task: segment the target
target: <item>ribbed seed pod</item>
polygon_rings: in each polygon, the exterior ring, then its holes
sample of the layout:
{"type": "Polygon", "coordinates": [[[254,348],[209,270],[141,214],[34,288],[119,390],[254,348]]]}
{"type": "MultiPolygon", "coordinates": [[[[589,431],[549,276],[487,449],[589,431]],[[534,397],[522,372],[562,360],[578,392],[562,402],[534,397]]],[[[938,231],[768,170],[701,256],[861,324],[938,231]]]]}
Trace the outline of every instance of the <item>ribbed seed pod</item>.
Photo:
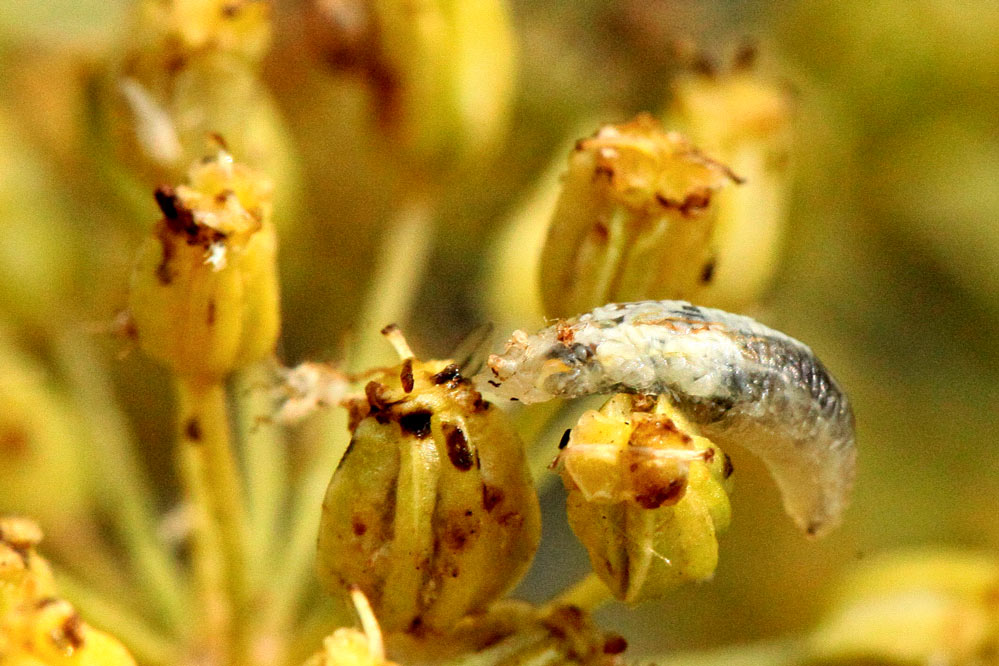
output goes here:
{"type": "Polygon", "coordinates": [[[484,401],[469,381],[460,376],[457,366],[445,361],[420,362],[410,358],[366,385],[366,398],[352,405],[353,438],[333,477],[325,497],[319,538],[318,567],[321,581],[334,592],[355,584],[367,595],[379,621],[387,631],[427,629],[445,631],[470,612],[482,609],[516,584],[531,562],[541,533],[538,502],[526,463],[522,444],[503,412],[484,401]]]}
{"type": "Polygon", "coordinates": [[[276,267],[276,237],[271,220],[271,184],[258,173],[236,163],[224,152],[216,160],[200,163],[190,170],[189,186],[159,189],[155,195],[164,215],[142,247],[132,277],[129,304],[140,345],[147,353],[167,364],[177,375],[215,381],[236,369],[271,354],[279,331],[278,285],[276,267]]]}
{"type": "Polygon", "coordinates": [[[726,167],[702,154],[680,134],[664,131],[657,120],[644,113],[626,124],[603,126],[593,137],[580,141],[570,156],[568,170],[541,257],[540,278],[545,314],[551,318],[572,316],[608,302],[648,299],[688,299],[710,278],[713,262],[709,241],[715,220],[714,195],[739,179],[726,167]]]}
{"type": "Polygon", "coordinates": [[[558,469],[569,492],[568,513],[571,526],[588,551],[593,568],[618,599],[629,602],[659,596],[685,580],[703,580],[712,577],[718,558],[717,534],[728,526],[730,519],[729,491],[732,468],[728,456],[702,436],[663,397],[617,394],[598,411],[587,411],[570,433],[558,461],[558,469]]]}

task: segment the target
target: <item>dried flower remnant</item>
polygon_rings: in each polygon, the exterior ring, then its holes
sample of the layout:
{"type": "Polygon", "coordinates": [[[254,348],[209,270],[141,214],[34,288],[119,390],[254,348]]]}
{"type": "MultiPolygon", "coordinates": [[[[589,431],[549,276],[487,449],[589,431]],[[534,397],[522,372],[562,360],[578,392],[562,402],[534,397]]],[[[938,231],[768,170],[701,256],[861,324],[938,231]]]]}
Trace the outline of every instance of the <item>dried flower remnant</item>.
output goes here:
{"type": "Polygon", "coordinates": [[[558,469],[569,492],[567,513],[573,530],[589,552],[594,570],[617,598],[628,603],[659,596],[686,580],[706,580],[713,575],[718,559],[717,534],[727,528],[730,520],[729,492],[733,470],[727,456],[705,438],[662,396],[619,394],[610,399],[599,411],[587,411],[576,424],[558,458],[558,469]]]}
{"type": "Polygon", "coordinates": [[[570,156],[569,166],[541,257],[540,281],[545,312],[549,317],[566,317],[608,302],[650,298],[691,298],[702,285],[712,258],[709,242],[716,214],[713,200],[718,193],[740,180],[728,167],[704,155],[679,133],[665,131],[653,117],[644,114],[625,124],[604,126],[593,137],[579,142],[570,156]]]}
{"type": "Polygon", "coordinates": [[[605,305],[573,319],[562,320],[532,336],[516,330],[501,354],[490,356],[489,369],[480,374],[482,383],[490,382],[499,396],[531,403],[556,398],[568,399],[599,393],[632,393],[665,395],[707,437],[722,446],[741,445],[762,458],[777,483],[789,516],[810,536],[821,536],[839,523],[852,488],[856,458],[853,414],[846,394],[805,344],[744,317],[679,301],[648,301],[605,305]]]}
{"type": "Polygon", "coordinates": [[[699,303],[730,309],[737,309],[758,300],[778,264],[776,260],[785,223],[793,134],[792,111],[787,84],[771,77],[754,64],[754,49],[745,45],[736,55],[730,68],[723,71],[694,71],[680,76],[671,83],[671,100],[664,121],[683,132],[700,147],[729,166],[745,180],[743,186],[719,192],[716,204],[717,216],[709,241],[713,258],[710,276],[695,298],[699,303]]]}
{"type": "Polygon", "coordinates": [[[271,220],[271,185],[267,179],[247,167],[234,163],[228,153],[221,152],[216,159],[194,165],[189,174],[189,185],[160,188],[155,195],[164,216],[142,246],[132,280],[129,304],[140,346],[152,356],[166,363],[178,374],[213,381],[242,366],[265,357],[272,353],[279,329],[278,287],[276,269],[276,237],[271,220]]]}
{"type": "Polygon", "coordinates": [[[48,563],[34,551],[43,536],[36,524],[25,518],[0,518],[0,666],[40,665],[107,666],[134,666],[135,662],[126,649],[113,637],[90,626],[82,620],[70,603],[58,598],[48,563]]]}
{"type": "Polygon", "coordinates": [[[502,411],[488,404],[450,361],[419,361],[411,357],[367,383],[365,397],[352,404],[354,428],[351,442],[333,477],[324,500],[317,561],[321,581],[337,594],[355,584],[367,595],[381,624],[389,631],[448,630],[466,614],[484,609],[518,581],[532,560],[540,535],[539,507],[526,463],[522,444],[502,411]]]}

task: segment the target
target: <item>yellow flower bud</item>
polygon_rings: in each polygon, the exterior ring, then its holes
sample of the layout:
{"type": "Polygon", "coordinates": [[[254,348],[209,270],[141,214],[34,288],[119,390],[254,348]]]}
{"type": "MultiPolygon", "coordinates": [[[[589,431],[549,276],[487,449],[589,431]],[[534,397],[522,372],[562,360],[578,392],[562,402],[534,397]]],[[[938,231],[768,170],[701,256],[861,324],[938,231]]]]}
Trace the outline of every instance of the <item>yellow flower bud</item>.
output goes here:
{"type": "Polygon", "coordinates": [[[124,54],[92,84],[96,157],[119,192],[134,206],[149,187],[180,179],[191,162],[201,157],[212,137],[223,137],[228,151],[240,162],[270,174],[278,181],[279,210],[284,211],[297,188],[298,167],[291,139],[274,98],[259,77],[259,62],[270,44],[272,3],[268,0],[143,0],[135,6],[135,15],[124,54]]]}
{"type": "Polygon", "coordinates": [[[319,538],[318,565],[320,578],[327,587],[338,592],[354,584],[366,593],[383,627],[388,631],[447,630],[466,614],[483,609],[518,582],[532,560],[541,533],[538,502],[526,463],[523,445],[502,411],[485,402],[469,381],[460,376],[457,366],[445,361],[420,362],[410,358],[366,385],[366,397],[352,406],[353,438],[333,477],[325,497],[319,538]]]}
{"type": "Polygon", "coordinates": [[[367,599],[359,589],[353,587],[351,594],[364,631],[346,627],[337,629],[323,641],[323,649],[307,660],[303,666],[397,666],[385,658],[384,649],[380,627],[367,599]]]}
{"type": "Polygon", "coordinates": [[[333,67],[356,71],[369,82],[378,120],[397,146],[419,163],[430,164],[439,169],[450,168],[480,156],[494,148],[506,132],[514,90],[515,64],[515,42],[505,0],[477,0],[473,2],[446,2],[438,0],[316,0],[311,22],[323,27],[315,30],[318,50],[333,67]]]}
{"type": "Polygon", "coordinates": [[[214,382],[236,369],[267,356],[273,351],[279,329],[278,284],[276,270],[276,237],[271,221],[271,184],[256,172],[234,163],[224,152],[218,159],[193,166],[189,176],[190,185],[159,189],[155,195],[164,215],[152,234],[143,244],[132,278],[129,305],[141,348],[182,376],[214,382]]]}
{"type": "Polygon", "coordinates": [[[730,519],[728,492],[732,470],[729,458],[708,440],[697,435],[695,430],[663,397],[618,394],[609,400],[599,411],[587,411],[569,434],[558,460],[558,469],[569,492],[568,510],[571,527],[589,552],[593,569],[618,599],[629,602],[659,596],[685,580],[704,580],[712,577],[718,558],[717,534],[728,526],[730,519]]]}
{"type": "Polygon", "coordinates": [[[666,116],[667,124],[682,131],[696,144],[727,165],[744,180],[743,186],[722,190],[717,199],[717,218],[709,240],[714,261],[711,278],[697,296],[698,303],[736,311],[759,298],[776,268],[785,221],[788,195],[790,151],[792,142],[791,108],[787,86],[760,73],[752,65],[751,51],[743,49],[731,69],[725,72],[693,73],[680,77],[673,82],[671,103],[666,116]]]}
{"type": "Polygon", "coordinates": [[[16,518],[0,518],[0,666],[134,666],[135,662],[126,649],[114,638],[91,627],[82,620],[70,603],[57,598],[48,563],[33,550],[42,539],[41,530],[32,521],[16,518]]]}
{"type": "Polygon", "coordinates": [[[541,257],[541,286],[545,313],[550,317],[569,317],[606,303],[653,299],[689,299],[711,276],[713,258],[709,243],[715,218],[714,198],[718,192],[738,179],[728,168],[704,155],[679,134],[664,131],[656,120],[644,114],[625,124],[604,126],[593,137],[579,142],[570,156],[569,167],[541,257]]]}
{"type": "Polygon", "coordinates": [[[982,664],[994,662],[996,645],[999,640],[999,608],[995,602],[999,584],[999,561],[995,556],[954,550],[927,549],[915,551],[884,554],[862,564],[849,575],[839,590],[837,605],[809,640],[810,663],[835,664],[877,663],[882,664],[982,664]]]}

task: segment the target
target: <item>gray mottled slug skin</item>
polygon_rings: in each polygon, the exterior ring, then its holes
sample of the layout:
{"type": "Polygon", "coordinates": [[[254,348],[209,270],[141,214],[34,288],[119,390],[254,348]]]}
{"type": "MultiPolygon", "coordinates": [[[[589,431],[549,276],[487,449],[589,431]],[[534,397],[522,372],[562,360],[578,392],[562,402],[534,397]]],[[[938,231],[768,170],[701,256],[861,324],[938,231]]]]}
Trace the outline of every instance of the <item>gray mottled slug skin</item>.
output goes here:
{"type": "Polygon", "coordinates": [[[852,489],[856,456],[853,413],[845,393],[806,345],[749,318],[680,301],[644,301],[603,306],[572,319],[562,320],[532,336],[516,330],[501,354],[491,356],[487,368],[477,378],[484,388],[488,384],[497,396],[531,403],[557,398],[567,399],[601,393],[666,394],[701,430],[704,435],[723,447],[734,442],[762,458],[780,489],[786,511],[804,532],[819,537],[838,525],[852,489]]]}

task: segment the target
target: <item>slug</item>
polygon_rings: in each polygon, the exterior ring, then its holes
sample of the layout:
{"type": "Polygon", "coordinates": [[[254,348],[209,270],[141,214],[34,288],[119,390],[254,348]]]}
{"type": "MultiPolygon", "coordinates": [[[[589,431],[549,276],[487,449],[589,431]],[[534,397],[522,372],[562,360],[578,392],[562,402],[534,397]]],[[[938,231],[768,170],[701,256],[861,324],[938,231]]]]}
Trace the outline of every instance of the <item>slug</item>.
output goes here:
{"type": "Polygon", "coordinates": [[[497,397],[529,403],[607,393],[665,394],[707,437],[720,445],[739,444],[762,459],[778,485],[786,512],[808,536],[822,536],[839,523],[853,485],[856,456],[853,413],[848,398],[807,345],[745,317],[680,301],[644,301],[606,305],[572,319],[561,320],[533,335],[516,330],[501,354],[494,354],[476,378],[485,389],[486,382],[497,397]]]}

